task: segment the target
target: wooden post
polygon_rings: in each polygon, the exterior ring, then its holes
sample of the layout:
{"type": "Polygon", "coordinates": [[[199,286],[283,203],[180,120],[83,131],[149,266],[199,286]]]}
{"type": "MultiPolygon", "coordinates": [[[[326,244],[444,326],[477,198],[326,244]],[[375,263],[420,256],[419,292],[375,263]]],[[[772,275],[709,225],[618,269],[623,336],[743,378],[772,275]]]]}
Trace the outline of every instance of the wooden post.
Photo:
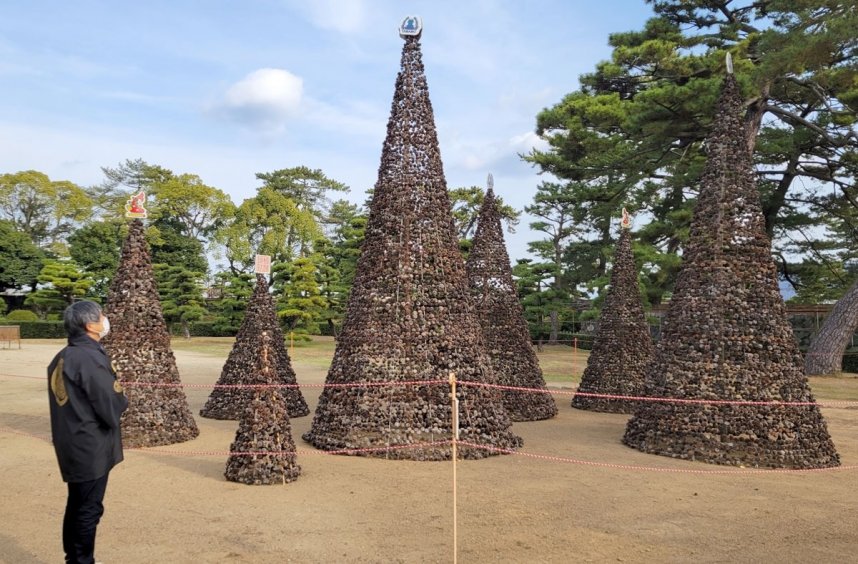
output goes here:
{"type": "Polygon", "coordinates": [[[578,354],[578,341],[577,337],[574,337],[573,340],[573,374],[572,376],[574,381],[575,374],[574,373],[576,371],[577,367],[574,362],[577,362],[578,354]]]}
{"type": "Polygon", "coordinates": [[[459,407],[459,403],[456,394],[456,377],[454,372],[449,373],[449,380],[451,388],[451,435],[452,457],[453,479],[453,563],[457,564],[457,479],[457,442],[459,438],[459,419],[458,415],[459,407]]]}

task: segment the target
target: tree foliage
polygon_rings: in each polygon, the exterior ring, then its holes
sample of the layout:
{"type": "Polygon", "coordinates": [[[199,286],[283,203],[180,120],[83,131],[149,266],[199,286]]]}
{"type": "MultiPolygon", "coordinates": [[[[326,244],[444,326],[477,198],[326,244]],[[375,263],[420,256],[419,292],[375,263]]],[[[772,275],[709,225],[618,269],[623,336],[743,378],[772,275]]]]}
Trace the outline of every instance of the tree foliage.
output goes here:
{"type": "Polygon", "coordinates": [[[228,195],[216,188],[205,184],[197,175],[189,174],[171,175],[161,178],[152,184],[151,189],[154,199],[150,217],[154,220],[167,220],[176,227],[177,231],[183,236],[199,240],[203,242],[214,236],[217,232],[235,212],[235,207],[228,195]]]}
{"type": "Polygon", "coordinates": [[[249,274],[234,275],[227,271],[218,273],[215,277],[211,290],[214,296],[209,308],[211,313],[215,318],[214,326],[220,333],[236,333],[240,327],[245,315],[248,302],[253,292],[254,277],[249,274]]]}
{"type": "Polygon", "coordinates": [[[328,306],[326,299],[322,295],[318,276],[320,256],[314,255],[310,257],[303,257],[282,265],[280,269],[276,271],[275,282],[275,289],[279,296],[277,303],[278,308],[277,312],[286,330],[301,336],[320,333],[318,323],[328,306]]]}
{"type": "Polygon", "coordinates": [[[155,264],[155,274],[165,321],[181,323],[185,338],[190,338],[189,324],[203,317],[206,313],[202,292],[201,273],[190,270],[181,264],[173,265],[155,264]]]}
{"type": "Polygon", "coordinates": [[[106,297],[110,282],[115,274],[119,261],[123,239],[127,231],[123,224],[117,221],[96,221],[85,225],[71,234],[68,239],[69,253],[72,259],[83,269],[92,276],[94,283],[92,291],[96,296],[106,297]]]}
{"type": "Polygon", "coordinates": [[[0,220],[0,291],[13,288],[35,287],[42,266],[42,262],[45,257],[45,253],[35,245],[27,234],[17,229],[14,223],[8,220],[0,220]]]}
{"type": "Polygon", "coordinates": [[[38,277],[38,282],[41,287],[27,296],[25,304],[31,306],[44,316],[50,313],[61,312],[76,300],[86,297],[94,282],[89,274],[81,270],[72,260],[47,260],[38,277]]]}
{"type": "Polygon", "coordinates": [[[45,174],[37,171],[29,170],[15,173],[0,175],[0,218],[10,221],[16,229],[26,234],[35,245],[46,250],[51,250],[55,253],[63,253],[63,240],[76,226],[85,221],[91,216],[92,202],[84,189],[69,181],[53,181],[45,174]]]}
{"type": "Polygon", "coordinates": [[[299,209],[312,211],[319,222],[324,222],[330,207],[329,192],[348,192],[349,188],[346,184],[327,177],[320,169],[311,169],[305,166],[298,166],[290,168],[277,170],[269,173],[257,173],[256,178],[263,181],[263,188],[269,188],[292,200],[299,209]]]}
{"type": "MultiPolygon", "coordinates": [[[[586,261],[594,274],[604,277],[605,253],[613,244],[609,221],[625,206],[637,212],[644,225],[638,233],[647,279],[647,294],[656,303],[671,289],[678,262],[675,258],[686,239],[697,185],[706,153],[703,143],[711,122],[715,97],[723,75],[726,52],[734,54],[735,70],[747,100],[748,143],[754,150],[767,226],[785,273],[796,263],[823,262],[815,235],[833,209],[853,219],[855,206],[856,118],[858,94],[855,33],[858,16],[851,3],[822,0],[738,2],[727,0],[651,1],[655,13],[642,30],[611,34],[612,57],[581,78],[581,88],[537,116],[537,133],[550,144],[548,151],[533,150],[525,159],[560,181],[576,212],[577,241],[586,243],[583,254],[573,253],[579,269],[586,261]]],[[[856,240],[842,238],[835,244],[854,252],[856,240]]],[[[803,281],[795,272],[790,279],[799,289],[803,281]]]]}
{"type": "Polygon", "coordinates": [[[226,249],[225,256],[233,273],[248,272],[253,264],[253,257],[257,254],[271,255],[273,263],[282,263],[312,251],[312,242],[323,235],[313,211],[301,209],[295,201],[271,188],[260,188],[255,196],[247,199],[237,208],[233,221],[222,230],[221,241],[226,249]]]}

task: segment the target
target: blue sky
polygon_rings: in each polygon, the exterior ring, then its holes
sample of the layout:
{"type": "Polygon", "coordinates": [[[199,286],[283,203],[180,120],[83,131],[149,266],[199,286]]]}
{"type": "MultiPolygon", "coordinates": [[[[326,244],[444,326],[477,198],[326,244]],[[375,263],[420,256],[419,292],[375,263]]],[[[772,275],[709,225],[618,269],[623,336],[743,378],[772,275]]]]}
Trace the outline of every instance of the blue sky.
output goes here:
{"type": "MultiPolygon", "coordinates": [[[[102,181],[101,166],[114,166],[126,159],[141,158],[180,173],[193,173],[229,194],[237,204],[258,188],[254,173],[301,165],[317,168],[352,187],[347,198],[360,204],[375,181],[402,43],[395,29],[405,15],[423,17],[423,55],[449,188],[484,184],[488,172],[494,175],[496,192],[519,210],[531,202],[541,177],[517,156],[540,142],[533,132],[537,112],[578,87],[578,76],[609,56],[608,33],[639,29],[652,12],[643,0],[587,1],[457,1],[406,2],[363,0],[293,1],[289,0],[203,1],[38,1],[5,3],[0,17],[0,173],[36,168],[53,178],[89,185],[102,181]]],[[[527,242],[538,239],[524,216],[516,234],[506,236],[512,259],[525,257],[527,242]]]]}

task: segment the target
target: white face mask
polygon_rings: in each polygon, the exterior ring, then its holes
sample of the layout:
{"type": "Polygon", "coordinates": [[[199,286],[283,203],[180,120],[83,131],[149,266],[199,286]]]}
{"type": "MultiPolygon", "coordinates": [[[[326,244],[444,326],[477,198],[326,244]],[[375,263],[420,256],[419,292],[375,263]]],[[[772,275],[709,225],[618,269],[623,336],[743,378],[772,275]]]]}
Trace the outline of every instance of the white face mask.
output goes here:
{"type": "Polygon", "coordinates": [[[103,327],[101,331],[99,331],[99,338],[102,339],[109,333],[110,329],[110,324],[109,320],[105,315],[103,323],[103,327]]]}

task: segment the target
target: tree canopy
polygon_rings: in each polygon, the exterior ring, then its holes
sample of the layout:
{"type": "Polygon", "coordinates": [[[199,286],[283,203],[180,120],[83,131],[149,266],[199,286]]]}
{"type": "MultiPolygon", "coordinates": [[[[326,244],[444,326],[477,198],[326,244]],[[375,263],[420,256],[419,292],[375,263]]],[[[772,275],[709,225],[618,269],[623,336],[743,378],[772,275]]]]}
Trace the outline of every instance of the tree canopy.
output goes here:
{"type": "Polygon", "coordinates": [[[587,261],[593,274],[605,281],[605,252],[614,242],[610,221],[625,205],[641,218],[638,236],[650,301],[657,302],[671,289],[677,266],[676,256],[685,241],[705,151],[703,142],[711,123],[715,96],[725,71],[725,54],[733,53],[736,73],[746,98],[749,147],[753,147],[767,224],[782,271],[800,293],[813,265],[830,269],[831,255],[845,252],[854,256],[856,239],[836,236],[843,223],[854,225],[858,103],[855,32],[858,15],[847,3],[822,0],[741,2],[669,0],[650,2],[656,14],[641,30],[611,34],[612,57],[581,77],[581,88],[537,116],[537,133],[548,142],[548,150],[534,150],[524,157],[543,173],[554,177],[574,204],[578,242],[586,243],[583,255],[572,259],[577,269],[587,261]],[[835,210],[840,217],[834,230],[826,226],[835,210]],[[820,249],[822,239],[829,248],[820,249]]]}

